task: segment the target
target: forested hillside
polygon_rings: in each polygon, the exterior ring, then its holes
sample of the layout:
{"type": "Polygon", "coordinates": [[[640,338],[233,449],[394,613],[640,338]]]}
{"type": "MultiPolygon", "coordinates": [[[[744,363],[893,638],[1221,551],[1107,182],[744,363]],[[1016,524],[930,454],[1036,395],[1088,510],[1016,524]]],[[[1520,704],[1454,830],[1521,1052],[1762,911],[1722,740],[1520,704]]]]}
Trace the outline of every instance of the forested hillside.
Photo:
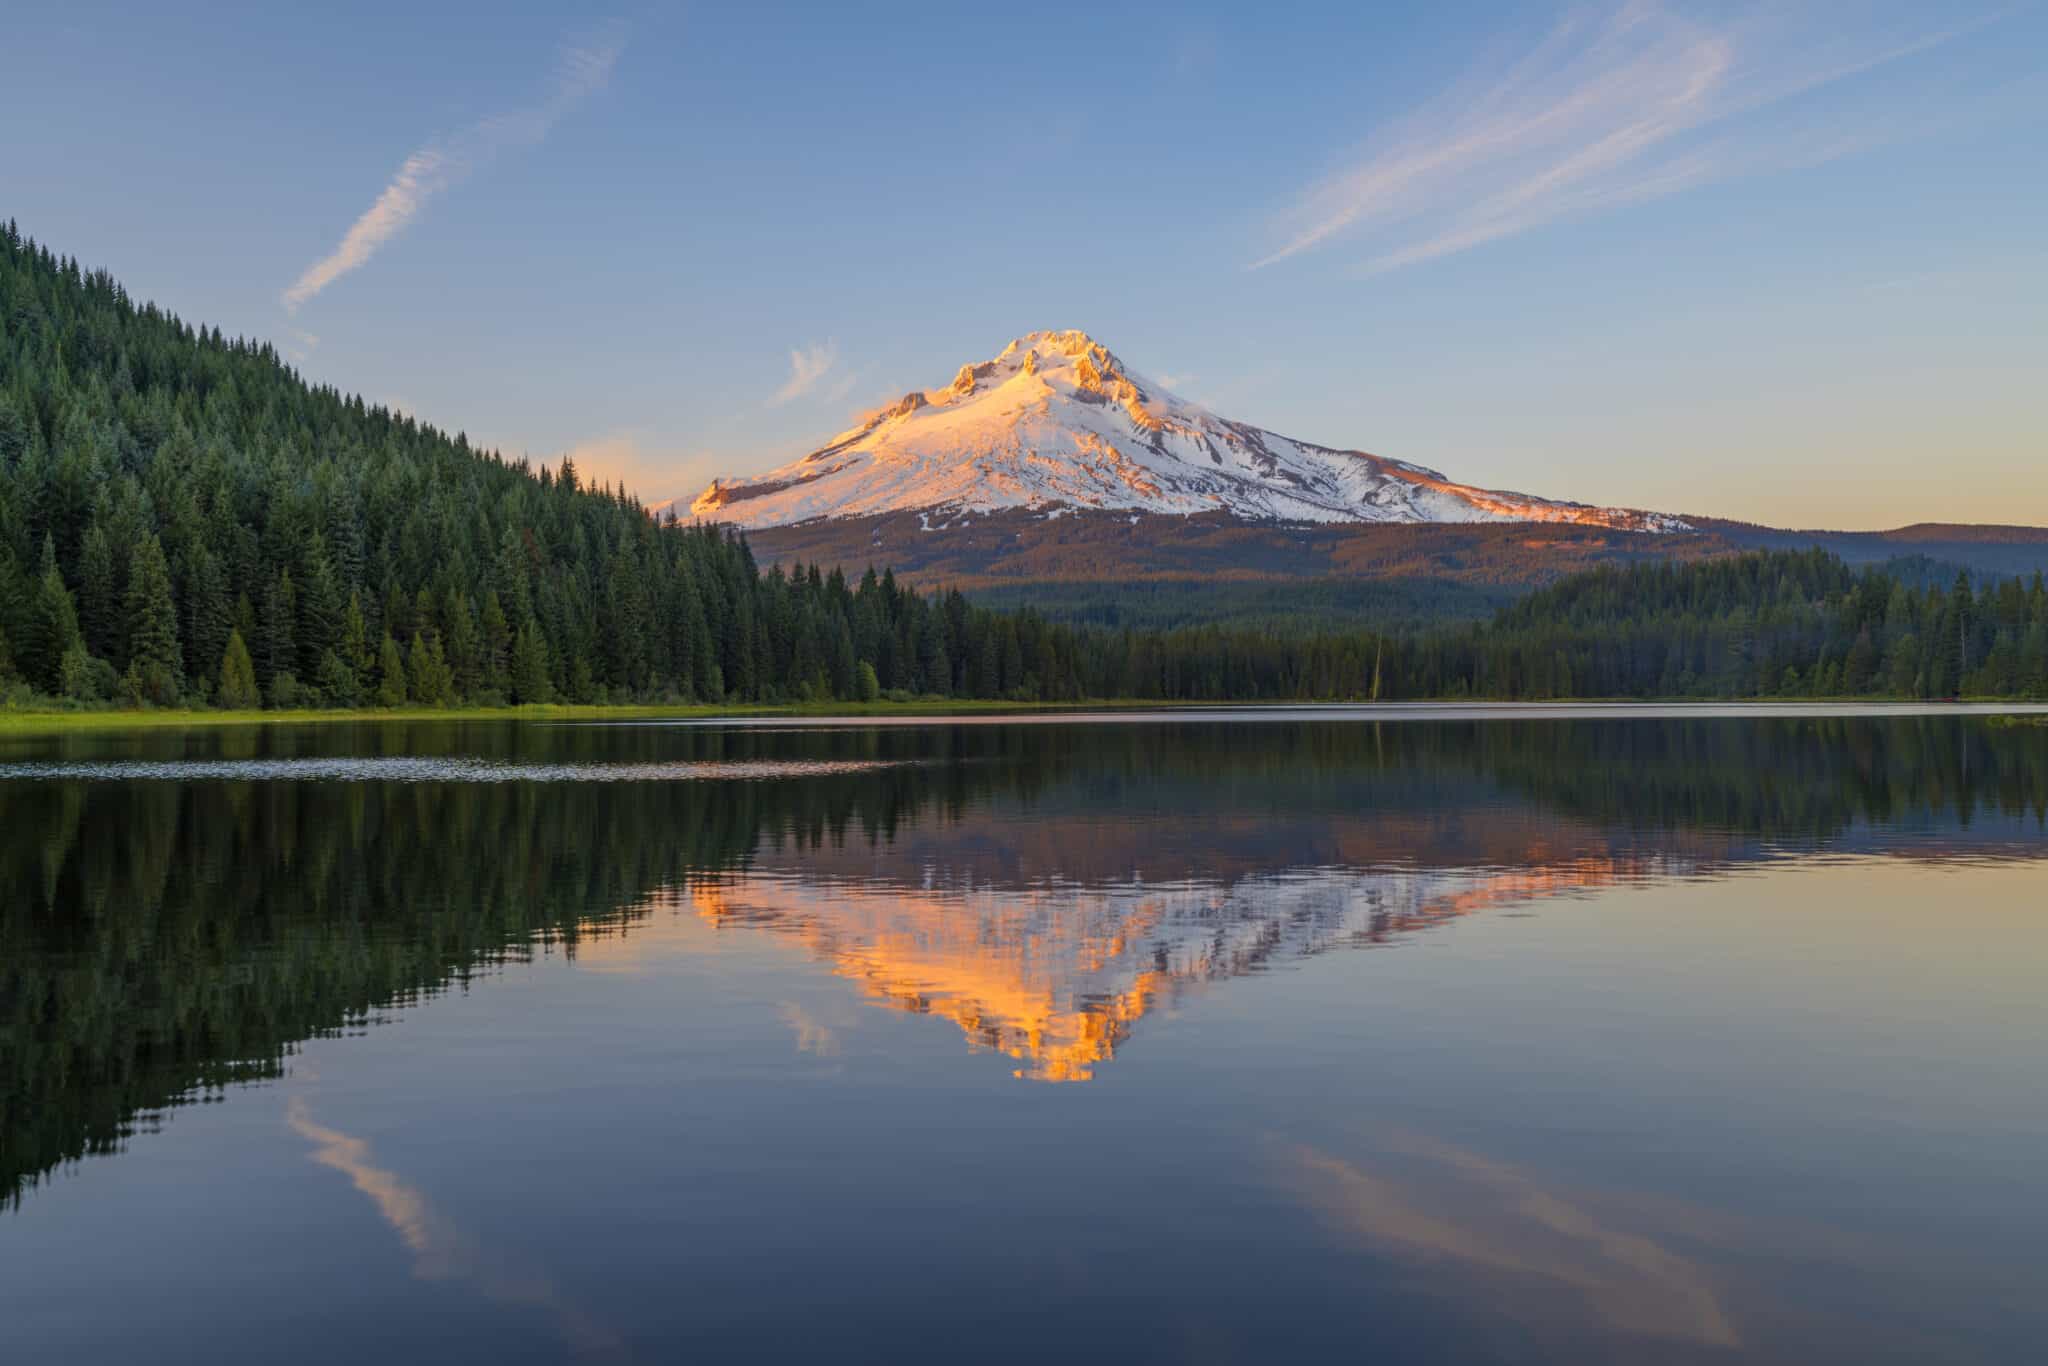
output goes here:
{"type": "Polygon", "coordinates": [[[759,574],[744,543],[715,529],[656,524],[631,497],[487,453],[411,418],[302,381],[268,345],[229,339],[133,301],[116,281],[35,246],[10,223],[0,243],[0,677],[55,698],[253,706],[696,699],[716,701],[871,695],[879,689],[1079,692],[1082,684],[1030,617],[1005,618],[1001,635],[969,642],[963,603],[944,616],[883,574],[850,586],[837,573],[759,574]],[[1037,676],[1027,681],[1017,661],[1028,644],[1037,676]]]}
{"type": "Polygon", "coordinates": [[[0,235],[0,694],[12,701],[293,707],[631,701],[761,702],[925,696],[1044,700],[1635,696],[2048,695],[2048,596],[2037,576],[1929,586],[1925,565],[1855,572],[1827,552],[1787,552],[1592,569],[1517,602],[1486,623],[1317,631],[1302,623],[1161,631],[1050,623],[1034,610],[991,611],[952,591],[921,594],[870,568],[757,567],[746,540],[721,529],[652,518],[633,497],[473,448],[465,438],[303,380],[266,344],[229,339],[133,301],[112,277],[55,257],[8,225],[0,235]]]}
{"type": "MultiPolygon", "coordinates": [[[[1826,550],[1732,556],[1685,565],[1641,565],[1592,571],[1537,592],[1504,609],[1484,631],[1464,638],[1471,657],[1450,667],[1470,667],[1477,691],[1508,690],[1518,695],[1661,696],[1845,696],[1943,697],[1958,694],[2048,697],[2048,594],[2038,573],[2028,583],[2011,576],[1973,589],[1967,576],[1915,588],[1921,566],[1909,562],[1857,572],[1826,550]]],[[[1454,686],[1454,677],[1437,674],[1436,686],[1454,686]]]]}

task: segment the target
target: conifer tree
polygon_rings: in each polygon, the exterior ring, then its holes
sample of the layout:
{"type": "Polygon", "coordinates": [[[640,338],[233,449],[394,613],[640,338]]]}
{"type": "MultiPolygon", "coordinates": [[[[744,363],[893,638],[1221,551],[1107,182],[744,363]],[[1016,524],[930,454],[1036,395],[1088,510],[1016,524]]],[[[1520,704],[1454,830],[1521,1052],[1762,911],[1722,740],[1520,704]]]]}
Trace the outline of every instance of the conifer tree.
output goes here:
{"type": "Polygon", "coordinates": [[[246,642],[259,640],[257,613],[247,590],[238,591],[229,619],[230,630],[241,633],[246,642]]]}
{"type": "Polygon", "coordinates": [[[324,537],[315,531],[301,559],[301,576],[297,582],[295,636],[297,667],[305,677],[314,677],[325,654],[335,649],[340,642],[344,628],[345,607],[324,537]]]}
{"type": "Polygon", "coordinates": [[[553,700],[554,691],[551,680],[547,643],[537,622],[530,618],[517,634],[513,646],[510,670],[513,700],[520,704],[544,703],[553,700]]]}
{"type": "Polygon", "coordinates": [[[438,638],[416,631],[408,650],[405,674],[412,700],[423,706],[447,706],[455,700],[452,676],[438,638]]]}
{"type": "Polygon", "coordinates": [[[331,649],[324,653],[316,668],[313,679],[321,697],[327,705],[344,708],[353,708],[359,704],[361,696],[360,680],[355,669],[346,662],[338,651],[331,649]]]}
{"type": "Polygon", "coordinates": [[[1851,694],[1859,694],[1865,691],[1875,671],[1878,659],[1876,648],[1870,629],[1866,626],[1859,632],[1844,661],[1842,683],[1844,690],[1851,694]]]}
{"type": "Polygon", "coordinates": [[[158,537],[150,534],[131,553],[124,613],[130,674],[140,680],[143,694],[160,705],[174,699],[182,681],[183,659],[168,566],[158,537]]]}
{"type": "Polygon", "coordinates": [[[253,659],[239,630],[231,630],[221,664],[215,701],[222,709],[241,710],[254,709],[260,704],[253,659]]]}
{"type": "Polygon", "coordinates": [[[2027,696],[2035,699],[2048,697],[2048,625],[2037,620],[2027,628],[2020,650],[2020,690],[2027,696]]]}
{"type": "Polygon", "coordinates": [[[1953,673],[1957,688],[1973,664],[1970,640],[1975,605],[1966,573],[1959,572],[1951,591],[1949,609],[1950,629],[1955,638],[1956,650],[1953,673]]]}
{"type": "Polygon", "coordinates": [[[203,546],[184,554],[184,653],[197,673],[207,661],[221,658],[234,625],[232,603],[224,570],[219,557],[203,546]]]}
{"type": "Polygon", "coordinates": [[[475,619],[467,599],[459,592],[454,594],[448,609],[449,626],[446,642],[447,661],[452,680],[454,698],[464,700],[473,699],[483,686],[483,677],[480,638],[475,619]]]}
{"type": "Polygon", "coordinates": [[[409,684],[404,661],[399,646],[389,634],[383,637],[379,658],[379,676],[376,699],[380,706],[388,708],[402,707],[407,703],[409,696],[409,684]]]}
{"type": "Polygon", "coordinates": [[[259,680],[267,692],[279,676],[294,673],[298,665],[295,632],[297,591],[288,570],[282,570],[267,584],[263,599],[259,629],[260,644],[256,652],[259,680]]]}
{"type": "Polygon", "coordinates": [[[376,664],[369,642],[369,634],[358,594],[351,593],[344,609],[341,636],[336,652],[340,661],[349,671],[351,679],[350,696],[360,697],[367,688],[376,664]]]}
{"type": "Polygon", "coordinates": [[[412,634],[421,634],[429,639],[438,640],[441,635],[439,612],[432,593],[422,587],[414,597],[411,615],[412,634]]]}
{"type": "Polygon", "coordinates": [[[496,561],[496,591],[502,596],[502,608],[510,619],[524,622],[533,613],[533,602],[527,567],[528,554],[519,527],[507,524],[500,539],[496,561]]]}
{"type": "Polygon", "coordinates": [[[498,592],[494,589],[486,592],[481,618],[483,686],[502,696],[510,689],[509,671],[512,651],[512,634],[498,592]]]}
{"type": "Polygon", "coordinates": [[[951,664],[946,646],[943,622],[935,621],[923,632],[918,656],[922,691],[943,694],[951,692],[951,664]]]}
{"type": "Polygon", "coordinates": [[[111,537],[100,519],[96,516],[88,526],[80,549],[77,603],[81,632],[86,645],[93,655],[118,663],[124,659],[122,651],[124,616],[111,537]]]}
{"type": "Polygon", "coordinates": [[[1883,679],[1886,691],[1895,696],[1908,697],[1919,695],[1921,687],[1921,650],[1917,634],[1907,628],[1894,638],[1887,648],[1883,679]]]}
{"type": "Polygon", "coordinates": [[[23,641],[21,667],[25,676],[35,685],[57,696],[64,692],[62,671],[65,654],[81,644],[75,605],[57,566],[53,537],[45,533],[40,571],[23,641]]]}

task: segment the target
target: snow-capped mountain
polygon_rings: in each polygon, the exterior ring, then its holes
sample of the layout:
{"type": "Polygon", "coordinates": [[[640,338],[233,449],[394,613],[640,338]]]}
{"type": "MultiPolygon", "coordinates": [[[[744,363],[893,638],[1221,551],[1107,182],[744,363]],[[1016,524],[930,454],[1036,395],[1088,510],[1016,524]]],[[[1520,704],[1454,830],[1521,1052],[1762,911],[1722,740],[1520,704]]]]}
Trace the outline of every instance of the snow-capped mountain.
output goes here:
{"type": "Polygon", "coordinates": [[[1057,515],[1063,510],[1116,509],[1165,514],[1221,512],[1252,520],[1344,523],[1549,522],[1650,531],[1684,530],[1684,523],[1661,514],[1585,505],[1463,485],[1424,467],[1356,451],[1311,444],[1219,417],[1133,371],[1087,334],[1034,332],[1011,342],[995,359],[961,368],[950,386],[908,393],[797,461],[754,478],[716,481],[690,505],[695,516],[754,528],[915,511],[931,526],[961,515],[1021,508],[1057,515]]]}

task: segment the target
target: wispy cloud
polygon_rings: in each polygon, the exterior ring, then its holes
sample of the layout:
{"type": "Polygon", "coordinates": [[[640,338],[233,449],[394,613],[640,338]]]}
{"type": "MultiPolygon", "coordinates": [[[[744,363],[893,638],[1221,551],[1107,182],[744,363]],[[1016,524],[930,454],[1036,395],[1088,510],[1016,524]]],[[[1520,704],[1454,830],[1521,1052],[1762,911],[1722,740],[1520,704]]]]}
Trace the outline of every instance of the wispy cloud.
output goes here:
{"type": "Polygon", "coordinates": [[[1534,1316],[1528,1326],[1546,1331],[1571,1322],[1568,1303],[1554,1293],[1562,1289],[1598,1321],[1628,1332],[1728,1349],[1741,1346],[1741,1335],[1713,1273],[1665,1242],[1623,1222],[1623,1203],[1553,1186],[1518,1168],[1416,1135],[1383,1138],[1385,1165],[1381,1170],[1305,1145],[1273,1144],[1276,1177],[1327,1223],[1381,1250],[1438,1268],[1453,1267],[1480,1280],[1493,1313],[1534,1316]]]}
{"type": "Polygon", "coordinates": [[[1817,164],[1861,149],[1886,136],[1882,124],[1762,126],[1742,116],[1937,45],[1998,16],[1943,30],[1851,41],[1814,8],[1701,22],[1647,0],[1632,0],[1605,12],[1575,11],[1510,61],[1488,63],[1373,141],[1353,164],[1311,187],[1282,218],[1282,243],[1251,266],[1260,269],[1343,238],[1361,237],[1370,247],[1363,272],[1376,273],[1447,256],[1563,219],[1664,196],[1760,170],[1817,164]]]}
{"type": "Polygon", "coordinates": [[[288,1127],[315,1146],[309,1159],[348,1177],[413,1255],[412,1274],[420,1280],[467,1280],[483,1297],[496,1302],[545,1310],[554,1317],[561,1340],[576,1356],[623,1357],[624,1343],[614,1330],[570,1300],[541,1268],[523,1263],[443,1216],[420,1190],[389,1169],[376,1164],[368,1140],[316,1123],[303,1097],[293,1097],[285,1113],[288,1127]]]}
{"type": "MultiPolygon", "coordinates": [[[[837,344],[829,341],[821,345],[813,345],[790,350],[790,377],[774,392],[770,406],[780,406],[811,393],[838,364],[837,344]]],[[[850,381],[834,387],[840,398],[850,389],[850,381]]]]}
{"type": "Polygon", "coordinates": [[[334,250],[308,267],[280,298],[290,314],[338,279],[366,263],[377,250],[411,223],[428,201],[509,148],[538,143],[567,112],[606,84],[623,44],[622,30],[614,24],[586,43],[565,44],[559,51],[547,98],[537,106],[488,117],[444,139],[434,141],[410,154],[368,210],[352,224],[334,250]]]}

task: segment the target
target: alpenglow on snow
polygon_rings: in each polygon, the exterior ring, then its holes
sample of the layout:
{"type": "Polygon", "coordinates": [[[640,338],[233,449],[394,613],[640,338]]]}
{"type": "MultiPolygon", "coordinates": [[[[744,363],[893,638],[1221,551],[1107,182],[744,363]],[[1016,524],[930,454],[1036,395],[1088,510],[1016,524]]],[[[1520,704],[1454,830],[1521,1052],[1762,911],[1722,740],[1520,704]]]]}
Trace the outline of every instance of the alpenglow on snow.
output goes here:
{"type": "Polygon", "coordinates": [[[1168,514],[1219,512],[1261,521],[1428,523],[1507,521],[1570,523],[1642,531],[1683,530],[1684,523],[1662,514],[1573,503],[1458,484],[1427,468],[1358,451],[1315,445],[1219,417],[1132,370],[1085,332],[1033,332],[1012,342],[993,360],[963,367],[945,389],[909,392],[803,458],[757,477],[716,481],[690,504],[694,516],[751,528],[906,512],[957,515],[1021,508],[1046,512],[1096,509],[1168,514]]]}

